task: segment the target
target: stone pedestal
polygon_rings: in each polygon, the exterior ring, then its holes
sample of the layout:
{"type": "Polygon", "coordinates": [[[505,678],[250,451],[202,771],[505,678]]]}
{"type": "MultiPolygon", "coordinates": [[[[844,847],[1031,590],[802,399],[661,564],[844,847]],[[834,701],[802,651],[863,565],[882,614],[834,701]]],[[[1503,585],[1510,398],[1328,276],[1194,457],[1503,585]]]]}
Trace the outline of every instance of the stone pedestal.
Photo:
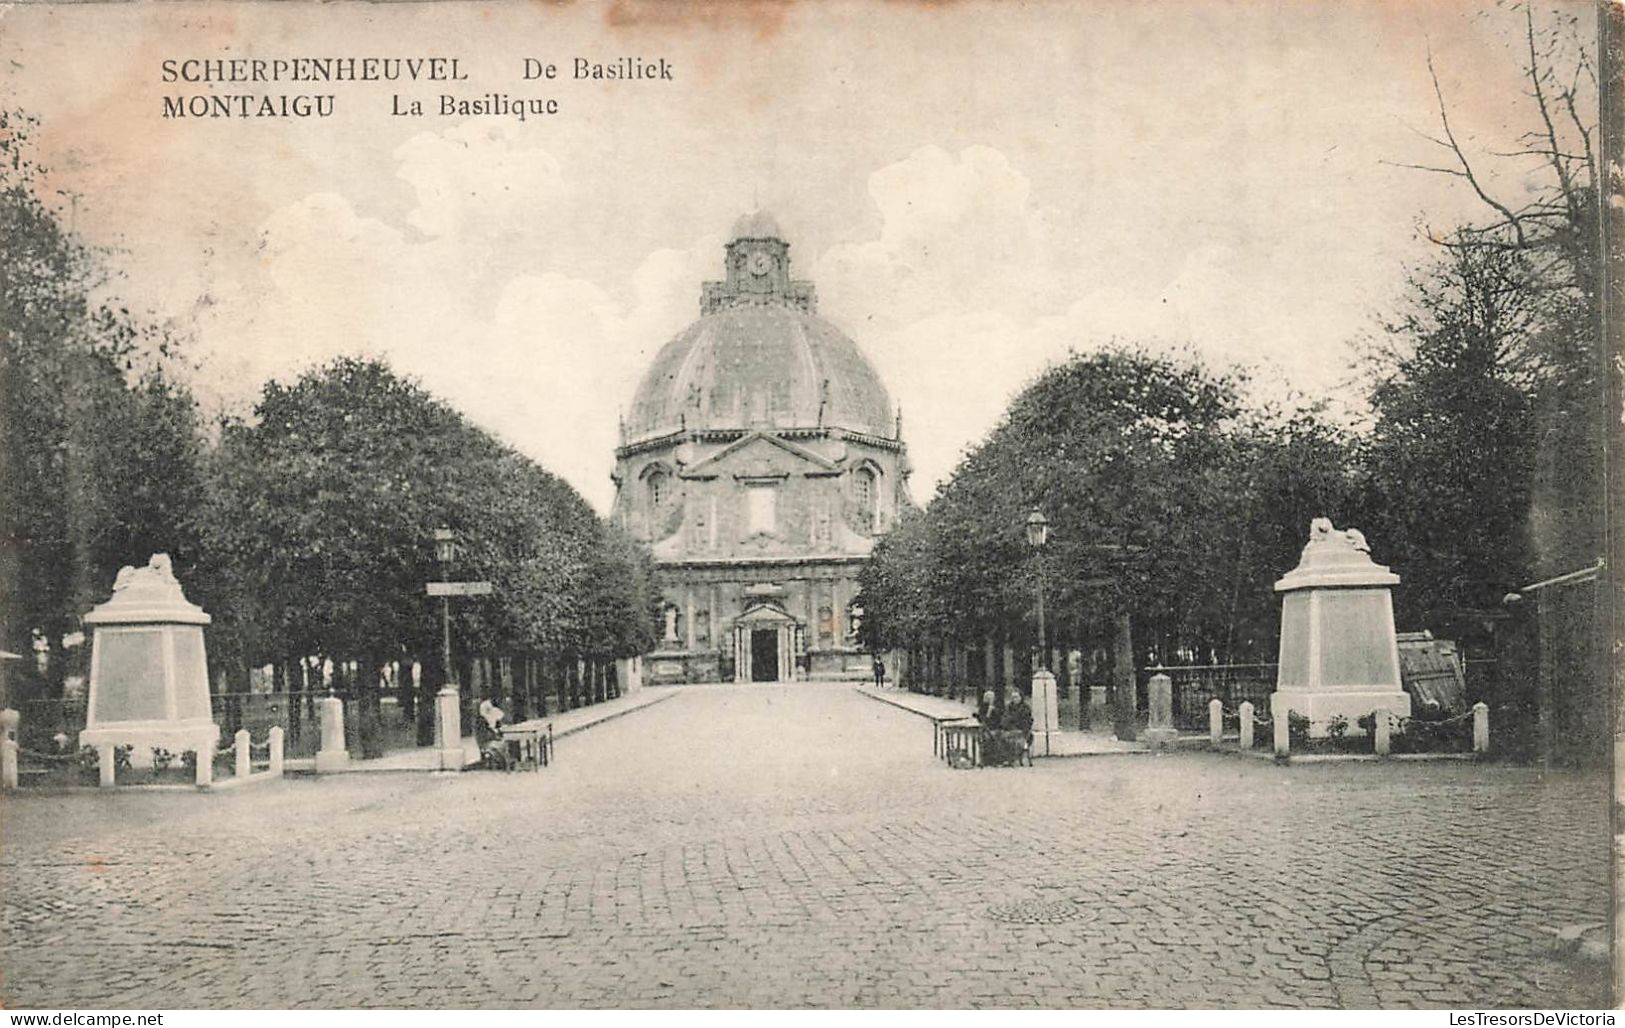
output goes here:
{"type": "Polygon", "coordinates": [[[628,696],[636,693],[642,688],[642,662],[641,657],[617,659],[617,679],[623,696],[628,696]]]}
{"type": "Polygon", "coordinates": [[[438,691],[436,698],[436,729],[435,733],[437,757],[437,764],[440,770],[462,770],[465,762],[460,727],[460,695],[455,687],[448,685],[438,691]]]}
{"type": "Polygon", "coordinates": [[[1352,728],[1359,718],[1381,708],[1406,718],[1411,712],[1410,697],[1402,689],[1390,590],[1401,580],[1387,568],[1373,563],[1363,536],[1357,530],[1335,531],[1328,519],[1315,519],[1298,567],[1274,584],[1276,591],[1284,594],[1277,689],[1271,699],[1271,715],[1280,723],[1293,711],[1309,719],[1311,737],[1325,737],[1329,721],[1341,715],[1352,728]]]}
{"type": "Polygon", "coordinates": [[[200,789],[207,789],[212,787],[213,770],[215,751],[212,743],[203,750],[196,751],[195,771],[194,776],[196,786],[200,789]]]}
{"type": "Polygon", "coordinates": [[[111,599],[86,614],[82,621],[93,630],[85,729],[79,733],[79,746],[129,746],[132,766],[151,767],[155,747],[178,753],[193,751],[202,756],[213,752],[219,732],[212,718],[203,629],[212,619],[202,610],[186,600],[166,554],[156,554],[144,568],[125,567],[119,573],[111,599]]]}
{"type": "Polygon", "coordinates": [[[1033,715],[1033,733],[1032,756],[1049,756],[1052,751],[1052,736],[1060,731],[1056,677],[1045,668],[1035,672],[1031,680],[1031,703],[1033,715]]]}
{"type": "Polygon", "coordinates": [[[317,772],[323,773],[341,770],[350,764],[350,757],[345,742],[344,713],[343,701],[331,694],[320,701],[321,748],[317,755],[315,764],[317,772]]]}
{"type": "Polygon", "coordinates": [[[281,726],[273,726],[269,731],[268,739],[269,751],[269,773],[274,777],[282,777],[284,770],[284,732],[281,726]]]}
{"type": "Polygon", "coordinates": [[[0,787],[7,789],[17,789],[19,781],[17,732],[20,722],[20,715],[18,711],[8,708],[0,711],[0,787]]]}
{"type": "Polygon", "coordinates": [[[1172,679],[1163,673],[1151,677],[1148,687],[1149,721],[1144,739],[1154,748],[1162,748],[1171,744],[1177,737],[1178,733],[1172,722],[1172,679]]]}
{"type": "Polygon", "coordinates": [[[103,788],[113,788],[116,783],[116,747],[111,743],[103,742],[97,745],[98,755],[98,785],[103,788]]]}

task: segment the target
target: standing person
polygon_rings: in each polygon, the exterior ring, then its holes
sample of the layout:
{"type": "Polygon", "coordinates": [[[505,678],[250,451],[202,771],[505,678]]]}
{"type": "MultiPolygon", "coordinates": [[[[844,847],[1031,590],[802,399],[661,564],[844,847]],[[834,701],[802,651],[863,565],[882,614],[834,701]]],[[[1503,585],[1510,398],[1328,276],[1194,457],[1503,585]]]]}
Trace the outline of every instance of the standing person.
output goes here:
{"type": "Polygon", "coordinates": [[[878,653],[873,655],[872,660],[872,669],[874,680],[875,688],[883,688],[885,679],[885,666],[881,657],[878,653]]]}

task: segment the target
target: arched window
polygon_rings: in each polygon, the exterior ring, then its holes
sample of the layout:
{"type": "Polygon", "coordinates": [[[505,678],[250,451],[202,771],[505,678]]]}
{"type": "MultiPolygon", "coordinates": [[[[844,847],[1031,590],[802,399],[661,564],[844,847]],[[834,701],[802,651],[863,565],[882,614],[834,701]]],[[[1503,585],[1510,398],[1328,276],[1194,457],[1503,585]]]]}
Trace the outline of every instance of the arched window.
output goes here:
{"type": "Polygon", "coordinates": [[[872,530],[876,522],[876,506],[877,478],[872,468],[860,467],[853,472],[853,489],[854,509],[859,523],[866,528],[872,530]]]}
{"type": "Polygon", "coordinates": [[[646,478],[646,484],[649,506],[651,510],[658,509],[667,498],[669,491],[668,476],[665,471],[657,469],[650,472],[646,478]]]}

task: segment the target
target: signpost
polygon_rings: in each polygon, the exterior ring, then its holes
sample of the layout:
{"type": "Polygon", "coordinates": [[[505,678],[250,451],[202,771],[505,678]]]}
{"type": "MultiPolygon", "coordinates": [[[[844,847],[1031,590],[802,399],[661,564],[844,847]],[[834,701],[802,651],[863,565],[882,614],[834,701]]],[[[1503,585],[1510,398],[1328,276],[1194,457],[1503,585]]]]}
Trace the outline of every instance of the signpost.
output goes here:
{"type": "Polygon", "coordinates": [[[432,596],[448,597],[455,596],[469,596],[488,595],[492,593],[492,584],[488,581],[475,581],[471,582],[427,582],[427,595],[432,596]]]}
{"type": "Polygon", "coordinates": [[[456,582],[448,581],[452,562],[456,554],[455,534],[449,527],[441,526],[433,532],[437,559],[441,567],[443,581],[426,583],[426,592],[430,597],[439,596],[442,601],[443,657],[445,681],[436,698],[436,745],[441,770],[461,770],[463,766],[461,735],[462,709],[452,665],[450,598],[489,595],[493,590],[490,581],[456,582]]]}

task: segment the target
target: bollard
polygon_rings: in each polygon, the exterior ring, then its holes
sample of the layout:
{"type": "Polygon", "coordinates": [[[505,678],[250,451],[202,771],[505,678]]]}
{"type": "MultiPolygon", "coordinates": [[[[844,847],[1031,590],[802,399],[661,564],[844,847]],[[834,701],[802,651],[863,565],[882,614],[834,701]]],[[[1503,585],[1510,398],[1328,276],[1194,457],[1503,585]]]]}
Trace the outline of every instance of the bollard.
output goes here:
{"type": "Polygon", "coordinates": [[[281,777],[283,773],[284,751],[284,732],[281,726],[273,726],[269,731],[268,737],[270,769],[270,774],[274,777],[281,777]]]}
{"type": "Polygon", "coordinates": [[[206,789],[212,787],[214,752],[214,745],[210,743],[204,747],[200,747],[196,752],[196,758],[195,785],[201,789],[206,789]]]}
{"type": "Polygon", "coordinates": [[[1168,675],[1159,673],[1151,677],[1148,684],[1149,722],[1144,738],[1155,749],[1160,749],[1172,743],[1177,737],[1178,733],[1172,722],[1172,681],[1168,675]]]}
{"type": "Polygon", "coordinates": [[[98,747],[99,785],[105,788],[113,787],[115,783],[115,747],[110,743],[103,743],[98,747]]]}
{"type": "Polygon", "coordinates": [[[1255,708],[1251,702],[1244,701],[1239,707],[1240,729],[1240,748],[1244,751],[1250,751],[1254,744],[1254,728],[1255,708]]]}
{"type": "Polygon", "coordinates": [[[1033,721],[1031,754],[1035,756],[1050,756],[1052,740],[1060,730],[1058,715],[1058,697],[1056,680],[1053,673],[1045,669],[1034,671],[1031,680],[1031,704],[1033,721]]]}
{"type": "Polygon", "coordinates": [[[330,694],[322,700],[320,705],[321,747],[316,757],[316,769],[319,773],[339,770],[349,765],[350,759],[345,743],[343,701],[330,694]]]}
{"type": "Polygon", "coordinates": [[[1272,720],[1274,753],[1277,759],[1285,760],[1289,758],[1290,752],[1290,711],[1283,710],[1275,712],[1272,707],[1272,720]]]}
{"type": "Polygon", "coordinates": [[[1483,755],[1488,753],[1490,744],[1489,727],[1489,709],[1483,701],[1476,703],[1472,706],[1473,720],[1473,750],[1475,754],[1483,755]]]}
{"type": "Polygon", "coordinates": [[[1381,757],[1389,755],[1391,747],[1391,730],[1390,715],[1386,707],[1375,711],[1373,715],[1374,727],[1374,750],[1377,756],[1381,757]]]}
{"type": "Polygon", "coordinates": [[[251,736],[247,729],[240,729],[234,736],[234,752],[235,760],[234,775],[239,778],[247,778],[251,773],[252,766],[251,759],[251,736]]]}
{"type": "Polygon", "coordinates": [[[0,787],[9,790],[17,789],[19,780],[17,732],[20,722],[20,715],[18,711],[8,708],[0,711],[0,787]]]}
{"type": "Polygon", "coordinates": [[[437,755],[437,765],[440,770],[463,770],[464,756],[460,728],[460,698],[457,688],[447,685],[437,693],[435,706],[436,720],[435,734],[437,755]]]}
{"type": "Polygon", "coordinates": [[[1210,741],[1212,745],[1216,747],[1220,744],[1223,730],[1223,704],[1219,699],[1215,698],[1209,702],[1209,719],[1210,741]]]}

